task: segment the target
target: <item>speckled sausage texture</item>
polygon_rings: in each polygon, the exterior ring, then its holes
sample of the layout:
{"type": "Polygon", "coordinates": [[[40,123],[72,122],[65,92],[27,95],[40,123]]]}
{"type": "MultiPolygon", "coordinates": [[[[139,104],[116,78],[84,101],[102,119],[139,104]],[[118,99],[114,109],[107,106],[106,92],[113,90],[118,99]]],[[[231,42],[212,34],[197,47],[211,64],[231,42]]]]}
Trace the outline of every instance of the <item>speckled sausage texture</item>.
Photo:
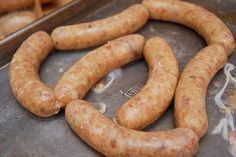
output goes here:
{"type": "Polygon", "coordinates": [[[33,0],[0,0],[0,13],[2,13],[12,11],[19,9],[25,8],[31,6],[33,4],[33,0]]]}
{"type": "Polygon", "coordinates": [[[230,54],[231,54],[235,46],[233,36],[231,32],[227,27],[219,18],[209,11],[201,7],[194,4],[182,1],[170,0],[144,0],[143,5],[147,7],[149,11],[150,17],[152,19],[160,20],[169,21],[185,25],[193,29],[197,32],[205,39],[208,44],[209,45],[215,43],[213,44],[218,44],[224,47],[229,55],[230,54]]]}
{"type": "Polygon", "coordinates": [[[144,47],[144,57],[148,65],[149,69],[148,79],[145,85],[139,93],[120,107],[116,113],[118,123],[128,128],[135,129],[141,129],[145,127],[153,122],[162,115],[169,105],[175,92],[179,75],[179,70],[177,61],[174,53],[173,53],[171,48],[165,40],[159,37],[150,38],[146,43],[144,47]]]}
{"type": "Polygon", "coordinates": [[[149,17],[148,11],[142,4],[136,4],[131,6],[125,10],[113,16],[103,19],[91,22],[74,25],[57,27],[52,33],[51,37],[52,37],[54,44],[57,49],[67,50],[68,49],[81,49],[90,47],[103,44],[108,41],[134,32],[141,28],[147,21],[149,17]]]}
{"type": "Polygon", "coordinates": [[[207,88],[209,83],[219,69],[221,69],[227,61],[227,54],[224,48],[217,44],[213,44],[208,46],[200,51],[186,66],[181,76],[176,90],[175,99],[175,114],[176,126],[181,127],[188,128],[194,130],[201,138],[207,130],[208,126],[207,111],[206,113],[205,99],[207,88]]]}
{"type": "Polygon", "coordinates": [[[55,87],[54,91],[57,99],[60,102],[61,106],[65,106],[73,100],[79,99],[83,98],[83,97],[92,86],[109,72],[113,69],[119,67],[136,59],[141,58],[144,44],[144,37],[137,34],[129,35],[117,39],[112,41],[101,47],[89,53],[83,57],[70,68],[66,71],[55,87]]]}
{"type": "Polygon", "coordinates": [[[60,106],[56,103],[56,99],[53,91],[42,82],[40,80],[38,73],[38,71],[40,64],[47,55],[49,54],[53,47],[52,41],[50,37],[47,33],[41,31],[33,34],[27,39],[25,40],[16,52],[10,64],[9,75],[10,86],[11,86],[14,95],[22,106],[31,112],[41,117],[49,117],[55,114],[59,111],[60,106]]]}
{"type": "Polygon", "coordinates": [[[88,102],[81,100],[76,100],[67,105],[65,113],[66,119],[70,126],[81,138],[98,151],[106,156],[111,157],[191,157],[197,152],[198,148],[198,137],[192,130],[180,128],[174,129],[169,131],[157,132],[143,132],[129,129],[121,126],[115,123],[103,115],[94,108],[88,102]]]}
{"type": "Polygon", "coordinates": [[[159,20],[169,21],[179,23],[187,26],[197,31],[206,40],[209,45],[198,53],[187,65],[184,70],[180,77],[179,83],[178,83],[175,96],[175,113],[176,123],[177,127],[182,127],[191,129],[195,131],[200,138],[206,133],[208,126],[208,122],[205,103],[205,98],[208,85],[211,80],[219,69],[221,69],[227,60],[227,56],[231,54],[235,46],[234,41],[232,34],[225,24],[217,17],[212,13],[201,7],[187,2],[171,0],[144,0],[143,3],[148,9],[150,14],[150,18],[154,19],[159,20]]]}

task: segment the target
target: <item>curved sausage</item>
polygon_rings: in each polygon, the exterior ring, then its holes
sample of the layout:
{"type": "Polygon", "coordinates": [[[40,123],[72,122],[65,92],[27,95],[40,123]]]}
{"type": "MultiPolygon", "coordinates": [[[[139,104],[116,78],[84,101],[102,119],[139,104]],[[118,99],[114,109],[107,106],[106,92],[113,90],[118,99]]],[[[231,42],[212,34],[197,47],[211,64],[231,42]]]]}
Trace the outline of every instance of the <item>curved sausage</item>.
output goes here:
{"type": "Polygon", "coordinates": [[[213,44],[203,49],[192,59],[190,61],[186,66],[183,72],[180,77],[175,96],[175,106],[174,104],[175,112],[175,118],[177,127],[182,127],[191,129],[195,131],[199,137],[203,136],[207,130],[208,126],[208,123],[205,102],[205,98],[207,90],[208,85],[211,80],[219,69],[221,69],[227,61],[227,54],[225,50],[221,45],[213,44]]]}
{"type": "Polygon", "coordinates": [[[141,35],[135,34],[133,35],[129,35],[122,37],[110,42],[103,46],[89,53],[83,57],[70,68],[66,71],[62,77],[58,82],[55,87],[54,91],[57,99],[61,104],[62,106],[66,106],[71,101],[77,99],[81,99],[93,85],[103,77],[110,71],[132,61],[141,57],[144,44],[144,39],[141,35]]]}
{"type": "MultiPolygon", "coordinates": [[[[19,9],[21,9],[29,7],[33,5],[34,1],[35,0],[0,0],[0,13],[3,13],[13,11],[19,9]]],[[[43,4],[47,4],[52,2],[55,0],[41,0],[39,1],[43,4]]]]}
{"type": "Polygon", "coordinates": [[[147,80],[146,84],[138,94],[121,106],[118,110],[116,115],[118,123],[126,127],[133,129],[141,129],[145,127],[153,122],[163,114],[168,107],[173,96],[177,85],[179,74],[178,64],[174,53],[173,53],[171,48],[165,40],[159,37],[155,37],[148,40],[144,47],[144,56],[149,68],[148,80],[147,80]]]}
{"type": "Polygon", "coordinates": [[[231,32],[227,27],[219,18],[209,11],[201,7],[194,4],[182,1],[170,0],[144,0],[143,5],[147,7],[149,11],[150,17],[152,19],[168,21],[179,23],[189,27],[193,29],[199,33],[206,41],[209,45],[215,43],[220,45],[224,47],[229,55],[230,54],[231,54],[235,46],[233,36],[231,32]]]}
{"type": "Polygon", "coordinates": [[[54,44],[57,49],[64,49],[62,50],[71,49],[81,49],[90,47],[102,44],[110,40],[115,39],[124,35],[133,33],[142,27],[147,21],[149,17],[148,11],[143,5],[139,4],[135,4],[123,11],[113,16],[103,19],[91,22],[74,25],[57,27],[52,33],[51,37],[52,37],[54,44]]]}
{"type": "Polygon", "coordinates": [[[175,111],[176,123],[177,127],[182,127],[191,129],[195,131],[200,138],[206,133],[208,126],[208,122],[205,103],[205,97],[208,85],[210,81],[214,76],[217,71],[226,63],[227,56],[231,54],[235,46],[234,41],[232,34],[225,24],[217,17],[212,13],[201,7],[187,2],[171,0],[144,0],[143,3],[148,9],[151,17],[153,19],[176,22],[177,23],[183,24],[197,31],[201,35],[202,35],[210,46],[207,47],[199,52],[187,65],[181,75],[180,80],[177,86],[175,100],[175,111]]]}
{"type": "Polygon", "coordinates": [[[36,17],[33,12],[27,11],[19,11],[15,12],[9,13],[1,17],[0,18],[0,33],[5,36],[6,36],[12,33],[25,26],[29,24],[35,20],[36,20],[36,17]]]}
{"type": "Polygon", "coordinates": [[[9,77],[10,85],[12,89],[14,95],[22,106],[31,112],[41,117],[49,117],[55,114],[59,111],[60,107],[56,102],[55,96],[52,90],[43,83],[40,80],[38,73],[38,71],[40,64],[43,60],[50,52],[53,48],[53,44],[51,38],[47,33],[41,31],[35,33],[25,40],[20,47],[16,52],[11,62],[9,72],[9,77]]]}
{"type": "Polygon", "coordinates": [[[33,0],[0,0],[0,13],[8,12],[13,11],[19,9],[26,8],[32,5],[33,5],[33,0]]]}
{"type": "Polygon", "coordinates": [[[87,102],[82,100],[74,100],[66,107],[65,114],[66,119],[72,129],[85,141],[92,147],[106,156],[113,157],[179,157],[191,157],[197,152],[198,148],[198,138],[196,134],[192,131],[188,129],[179,128],[168,131],[158,132],[143,132],[129,129],[121,126],[115,123],[100,113],[87,102]]]}

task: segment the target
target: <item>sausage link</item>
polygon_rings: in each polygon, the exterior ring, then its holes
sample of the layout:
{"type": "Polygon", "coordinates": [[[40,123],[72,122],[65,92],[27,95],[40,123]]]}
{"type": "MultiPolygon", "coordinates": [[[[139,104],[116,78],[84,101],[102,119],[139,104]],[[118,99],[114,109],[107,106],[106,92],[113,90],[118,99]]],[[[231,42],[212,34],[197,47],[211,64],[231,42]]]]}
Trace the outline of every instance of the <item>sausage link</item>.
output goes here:
{"type": "Polygon", "coordinates": [[[43,60],[50,52],[53,48],[53,44],[51,38],[47,33],[41,31],[35,33],[25,40],[20,47],[16,52],[11,62],[9,72],[9,77],[10,85],[14,95],[22,106],[31,112],[41,117],[49,117],[55,114],[59,111],[60,107],[56,102],[55,96],[52,90],[48,87],[42,82],[40,80],[38,73],[38,71],[40,64],[43,60]]]}
{"type": "Polygon", "coordinates": [[[178,64],[174,53],[173,53],[171,48],[165,40],[159,37],[155,37],[148,40],[144,47],[144,56],[149,68],[149,72],[148,79],[146,84],[138,94],[121,106],[116,115],[118,123],[126,127],[133,129],[141,129],[145,127],[153,122],[161,116],[168,107],[173,96],[175,91],[178,79],[179,73],[178,64]]]}
{"type": "MultiPolygon", "coordinates": [[[[3,13],[13,11],[19,9],[21,9],[29,7],[33,5],[34,1],[35,0],[0,0],[0,13],[3,13]]],[[[43,4],[45,4],[55,1],[53,0],[41,0],[39,1],[43,4]]]]}
{"type": "Polygon", "coordinates": [[[144,44],[144,39],[141,35],[136,34],[132,35],[129,35],[122,37],[110,42],[103,46],[89,53],[83,57],[70,68],[64,74],[55,87],[54,91],[57,99],[61,104],[62,106],[66,106],[71,101],[77,99],[81,99],[93,85],[103,77],[110,71],[132,61],[141,57],[144,44]]]}
{"type": "Polygon", "coordinates": [[[0,13],[8,12],[13,11],[19,9],[26,8],[32,5],[33,4],[33,0],[0,0],[0,13]]]}
{"type": "Polygon", "coordinates": [[[52,37],[54,44],[57,49],[81,49],[90,47],[102,44],[110,40],[120,37],[124,35],[133,33],[142,27],[147,21],[149,17],[148,11],[143,5],[139,4],[135,4],[123,11],[113,16],[103,19],[87,23],[80,24],[74,25],[57,27],[52,33],[52,37]]]}
{"type": "Polygon", "coordinates": [[[176,123],[177,127],[182,127],[191,129],[195,131],[200,138],[206,133],[208,126],[208,122],[205,103],[205,97],[208,85],[210,81],[218,70],[223,67],[227,60],[227,56],[231,54],[235,46],[234,41],[232,34],[225,24],[217,17],[212,13],[201,7],[187,2],[171,0],[144,0],[143,3],[148,9],[151,17],[153,19],[176,22],[177,23],[183,24],[197,31],[200,35],[204,37],[207,42],[210,46],[207,47],[200,51],[187,65],[181,75],[179,82],[177,86],[175,100],[175,111],[176,123]]]}
{"type": "Polygon", "coordinates": [[[209,11],[201,7],[194,4],[182,1],[170,0],[144,0],[143,3],[148,9],[150,14],[150,18],[158,20],[161,20],[174,22],[182,24],[191,28],[198,32],[207,42],[209,45],[215,43],[220,45],[224,47],[227,51],[228,55],[231,54],[235,46],[233,36],[231,32],[227,27],[219,18],[209,11]]]}
{"type": "Polygon", "coordinates": [[[8,35],[20,29],[36,20],[36,17],[34,13],[30,11],[16,11],[18,12],[13,12],[6,14],[5,15],[0,17],[0,34],[1,34],[6,37],[8,35]]]}
{"type": "Polygon", "coordinates": [[[180,77],[175,96],[175,106],[174,104],[175,111],[175,115],[176,123],[177,127],[182,127],[191,129],[195,131],[199,137],[203,136],[207,130],[208,126],[208,123],[205,102],[205,98],[208,85],[211,80],[219,69],[221,69],[227,61],[227,54],[222,46],[215,44],[213,44],[203,49],[192,59],[190,61],[186,66],[183,72],[180,77]]]}
{"type": "Polygon", "coordinates": [[[92,147],[106,156],[113,157],[191,157],[197,152],[198,148],[198,137],[192,130],[181,128],[174,129],[169,131],[157,132],[143,132],[129,129],[121,126],[113,122],[109,119],[103,115],[94,108],[88,102],[81,100],[75,100],[70,103],[66,108],[65,115],[67,121],[72,129],[85,141],[92,147]]]}

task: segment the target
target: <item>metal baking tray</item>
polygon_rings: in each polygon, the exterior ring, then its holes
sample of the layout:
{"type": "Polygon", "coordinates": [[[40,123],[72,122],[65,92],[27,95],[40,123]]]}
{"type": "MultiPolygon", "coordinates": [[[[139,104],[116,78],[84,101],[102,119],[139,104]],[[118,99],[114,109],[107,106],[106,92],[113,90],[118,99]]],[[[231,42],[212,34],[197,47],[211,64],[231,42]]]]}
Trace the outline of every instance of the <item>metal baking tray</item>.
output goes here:
{"type": "MultiPolygon", "coordinates": [[[[0,71],[0,157],[63,157],[67,156],[74,157],[98,157],[102,155],[93,149],[79,138],[69,127],[66,122],[64,116],[64,110],[61,110],[59,114],[49,119],[43,119],[35,116],[27,111],[19,105],[10,90],[8,79],[8,63],[21,42],[32,33],[38,30],[44,30],[50,33],[55,26],[84,22],[106,17],[114,14],[126,8],[132,4],[141,2],[138,0],[132,0],[128,1],[122,0],[77,0],[44,17],[11,35],[4,40],[0,42],[0,65],[3,66],[0,71]]],[[[107,109],[105,115],[112,118],[115,112],[119,106],[130,98],[130,93],[135,92],[144,85],[147,78],[148,69],[144,60],[142,59],[121,67],[121,75],[114,80],[110,87],[102,93],[96,93],[90,90],[84,99],[94,103],[106,103],[107,109]]],[[[166,39],[172,47],[178,59],[181,71],[182,71],[186,63],[195,55],[197,51],[204,47],[206,44],[202,38],[194,31],[184,26],[172,23],[157,21],[150,21],[138,32],[148,38],[158,35],[166,39]]],[[[214,97],[222,87],[225,81],[223,70],[220,70],[211,82],[209,86],[206,98],[207,109],[209,118],[209,128],[208,132],[200,142],[200,149],[195,157],[231,157],[228,148],[228,142],[224,140],[221,135],[212,135],[212,130],[224,115],[215,104],[214,97]]],[[[44,82],[53,88],[57,81],[68,68],[81,57],[93,49],[69,51],[62,51],[54,50],[45,60],[40,69],[40,76],[44,82]]],[[[220,17],[228,26],[236,38],[236,4],[234,0],[189,0],[210,10],[220,17]]],[[[174,128],[174,123],[173,102],[166,113],[157,121],[145,129],[145,131],[162,130],[166,130],[174,128]]],[[[229,58],[229,62],[236,64],[236,54],[234,49],[234,53],[229,58]]]]}

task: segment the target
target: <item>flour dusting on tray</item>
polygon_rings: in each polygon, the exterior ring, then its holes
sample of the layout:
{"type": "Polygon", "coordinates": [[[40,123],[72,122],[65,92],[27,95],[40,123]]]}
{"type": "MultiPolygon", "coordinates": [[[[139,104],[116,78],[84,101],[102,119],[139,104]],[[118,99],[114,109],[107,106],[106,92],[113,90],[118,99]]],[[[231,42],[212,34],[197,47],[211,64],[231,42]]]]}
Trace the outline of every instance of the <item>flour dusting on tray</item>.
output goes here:
{"type": "Polygon", "coordinates": [[[234,124],[234,119],[233,114],[235,113],[236,109],[236,78],[233,77],[230,72],[235,69],[234,65],[230,63],[227,63],[224,68],[224,73],[226,77],[226,81],[222,89],[217,94],[214,99],[215,100],[215,104],[219,107],[224,114],[224,118],[221,119],[217,126],[213,129],[212,134],[221,134],[223,138],[229,142],[229,150],[233,157],[236,157],[236,130],[234,124]]]}

